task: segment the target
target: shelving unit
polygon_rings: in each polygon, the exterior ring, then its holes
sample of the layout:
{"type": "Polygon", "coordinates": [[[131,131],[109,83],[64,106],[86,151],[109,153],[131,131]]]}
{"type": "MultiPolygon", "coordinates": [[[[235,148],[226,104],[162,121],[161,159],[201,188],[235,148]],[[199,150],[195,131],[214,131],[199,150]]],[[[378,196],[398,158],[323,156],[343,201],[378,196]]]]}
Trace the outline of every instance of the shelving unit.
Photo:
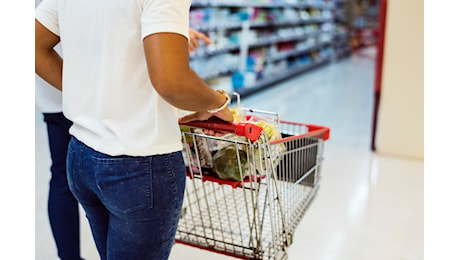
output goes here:
{"type": "Polygon", "coordinates": [[[351,29],[350,38],[351,36],[351,46],[354,50],[358,50],[364,47],[376,46],[378,39],[378,12],[379,0],[350,0],[351,16],[352,18],[349,26],[351,29]]]}
{"type": "Polygon", "coordinates": [[[348,39],[348,31],[344,29],[344,24],[337,27],[336,0],[193,0],[190,15],[190,26],[195,29],[206,33],[213,43],[208,46],[201,46],[191,56],[191,67],[205,80],[214,82],[220,78],[227,78],[226,90],[235,91],[243,95],[248,95],[279,81],[325,64],[336,58],[339,51],[341,56],[348,39]],[[338,40],[342,41],[341,45],[336,45],[338,40]],[[238,83],[238,79],[243,79],[243,83],[238,83]]]}
{"type": "Polygon", "coordinates": [[[352,51],[350,43],[350,16],[351,14],[349,10],[349,1],[345,0],[336,0],[335,4],[334,13],[334,19],[336,34],[335,33],[334,44],[335,55],[337,59],[349,56],[352,51]]]}

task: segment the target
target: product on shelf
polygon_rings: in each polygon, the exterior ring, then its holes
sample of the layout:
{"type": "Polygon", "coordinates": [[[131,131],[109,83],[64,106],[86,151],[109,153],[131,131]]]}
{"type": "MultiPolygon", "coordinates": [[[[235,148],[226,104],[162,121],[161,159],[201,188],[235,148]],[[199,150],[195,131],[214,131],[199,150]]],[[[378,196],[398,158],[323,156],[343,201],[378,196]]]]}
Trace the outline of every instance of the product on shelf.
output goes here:
{"type": "Polygon", "coordinates": [[[271,83],[322,64],[346,52],[348,43],[348,31],[345,23],[339,19],[345,12],[342,7],[336,7],[336,0],[193,0],[190,15],[190,27],[205,32],[211,40],[213,44],[200,46],[191,56],[191,66],[200,76],[206,80],[218,77],[227,76],[230,87],[241,94],[249,93],[245,90],[251,89],[255,90],[271,83]]]}

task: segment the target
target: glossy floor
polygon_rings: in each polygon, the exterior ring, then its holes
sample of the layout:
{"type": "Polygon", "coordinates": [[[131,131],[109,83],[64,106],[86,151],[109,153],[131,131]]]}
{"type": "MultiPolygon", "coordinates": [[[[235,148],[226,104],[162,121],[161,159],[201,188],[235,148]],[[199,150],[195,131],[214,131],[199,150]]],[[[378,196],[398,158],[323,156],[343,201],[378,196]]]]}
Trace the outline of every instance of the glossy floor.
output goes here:
{"type": "MultiPolygon", "coordinates": [[[[323,125],[331,127],[331,139],[326,143],[323,163],[321,184],[318,195],[310,207],[295,233],[293,242],[288,251],[289,259],[298,260],[311,259],[320,260],[423,260],[424,225],[423,210],[424,161],[376,154],[370,151],[371,122],[372,118],[374,60],[362,55],[355,55],[291,79],[261,92],[242,99],[243,105],[252,108],[279,112],[284,120],[323,125]]],[[[40,113],[36,113],[36,120],[36,247],[36,259],[43,260],[58,259],[48,223],[46,205],[50,162],[45,127],[40,113]]],[[[230,257],[182,245],[176,244],[172,249],[171,260],[235,259],[230,257]]],[[[98,258],[83,211],[80,211],[82,218],[81,240],[83,257],[88,260],[94,260],[98,258]]]]}

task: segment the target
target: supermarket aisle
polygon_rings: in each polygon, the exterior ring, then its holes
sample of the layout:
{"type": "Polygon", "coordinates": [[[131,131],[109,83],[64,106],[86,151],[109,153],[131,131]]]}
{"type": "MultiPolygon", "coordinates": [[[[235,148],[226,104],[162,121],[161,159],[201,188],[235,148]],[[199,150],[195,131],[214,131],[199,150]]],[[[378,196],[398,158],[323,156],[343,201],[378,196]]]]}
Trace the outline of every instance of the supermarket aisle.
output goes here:
{"type": "MultiPolygon", "coordinates": [[[[369,152],[371,127],[373,75],[374,69],[372,60],[362,56],[355,56],[315,70],[243,99],[242,102],[246,107],[279,112],[282,118],[286,120],[317,124],[331,127],[331,139],[326,143],[322,173],[322,183],[317,197],[310,207],[294,235],[294,240],[289,250],[289,259],[298,260],[310,259],[321,260],[395,260],[399,259],[414,260],[423,259],[423,161],[377,155],[369,152]]],[[[46,210],[49,159],[45,127],[40,114],[36,114],[36,260],[50,260],[57,259],[47,219],[46,210]]],[[[181,245],[174,245],[170,260],[235,259],[181,245]]],[[[98,259],[86,220],[82,211],[82,255],[88,260],[98,259]]]]}

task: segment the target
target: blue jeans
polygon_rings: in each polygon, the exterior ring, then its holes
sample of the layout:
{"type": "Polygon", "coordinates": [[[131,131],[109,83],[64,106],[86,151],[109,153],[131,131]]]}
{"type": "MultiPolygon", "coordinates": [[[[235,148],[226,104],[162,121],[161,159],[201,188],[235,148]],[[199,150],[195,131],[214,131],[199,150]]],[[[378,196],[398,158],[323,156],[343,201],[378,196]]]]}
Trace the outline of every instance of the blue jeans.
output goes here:
{"type": "Polygon", "coordinates": [[[95,243],[101,259],[118,260],[133,260],[137,259],[156,260],[167,260],[174,241],[182,205],[185,187],[185,168],[181,151],[168,154],[142,157],[122,156],[111,156],[95,151],[72,136],[69,146],[67,170],[70,188],[85,210],[91,229],[95,243]]]}
{"type": "Polygon", "coordinates": [[[63,113],[43,113],[45,122],[47,127],[49,147],[52,162],[51,167],[51,178],[49,183],[48,206],[48,215],[52,232],[57,248],[59,258],[63,260],[80,260],[80,233],[78,203],[69,188],[66,172],[66,161],[68,145],[71,137],[68,131],[72,122],[65,118],[63,113]]]}

